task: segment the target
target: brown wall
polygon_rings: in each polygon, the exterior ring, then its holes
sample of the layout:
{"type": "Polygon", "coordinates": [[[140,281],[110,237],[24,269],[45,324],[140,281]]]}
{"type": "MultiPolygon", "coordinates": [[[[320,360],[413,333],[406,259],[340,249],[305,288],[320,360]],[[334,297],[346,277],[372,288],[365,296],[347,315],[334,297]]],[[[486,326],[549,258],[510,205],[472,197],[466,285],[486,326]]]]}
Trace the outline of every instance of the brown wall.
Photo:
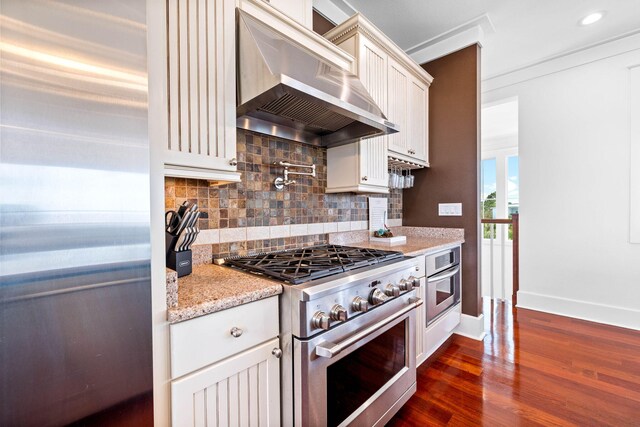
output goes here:
{"type": "Polygon", "coordinates": [[[429,95],[429,160],[432,167],[416,172],[415,188],[403,190],[403,224],[413,226],[454,227],[465,229],[465,241],[462,252],[463,263],[462,278],[463,314],[478,316],[482,311],[482,301],[479,282],[479,176],[480,155],[479,132],[480,46],[474,45],[422,65],[434,78],[429,95]],[[462,202],[463,215],[459,217],[438,217],[438,203],[453,203],[462,202]]]}
{"type": "Polygon", "coordinates": [[[322,35],[335,27],[335,24],[326,18],[315,10],[313,10],[313,19],[312,17],[313,30],[317,33],[322,35]]]}

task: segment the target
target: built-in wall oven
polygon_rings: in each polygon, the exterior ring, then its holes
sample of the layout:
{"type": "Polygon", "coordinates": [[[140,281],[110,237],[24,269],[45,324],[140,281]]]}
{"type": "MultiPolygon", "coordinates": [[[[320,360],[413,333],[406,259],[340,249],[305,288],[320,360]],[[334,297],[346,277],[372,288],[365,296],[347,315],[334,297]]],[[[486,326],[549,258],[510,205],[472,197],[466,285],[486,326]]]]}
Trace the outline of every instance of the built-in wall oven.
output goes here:
{"type": "Polygon", "coordinates": [[[426,318],[427,326],[448,310],[460,302],[461,288],[461,281],[460,246],[449,249],[426,256],[426,273],[427,277],[426,282],[426,318]]]}

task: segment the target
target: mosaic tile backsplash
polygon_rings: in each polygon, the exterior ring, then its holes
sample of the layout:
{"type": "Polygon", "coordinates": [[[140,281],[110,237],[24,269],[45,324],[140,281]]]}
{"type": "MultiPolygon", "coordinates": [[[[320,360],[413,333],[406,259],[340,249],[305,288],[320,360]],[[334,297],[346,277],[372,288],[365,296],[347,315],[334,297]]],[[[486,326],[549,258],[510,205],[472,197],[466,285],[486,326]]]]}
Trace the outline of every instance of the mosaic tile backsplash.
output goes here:
{"type": "MultiPolygon", "coordinates": [[[[165,177],[165,209],[175,209],[186,200],[197,203],[202,213],[199,223],[201,230],[211,229],[352,221],[368,221],[368,209],[367,196],[350,193],[334,194],[325,194],[326,180],[326,149],[319,147],[286,140],[278,140],[268,136],[238,129],[237,149],[238,169],[242,174],[242,182],[210,187],[208,181],[165,177]],[[282,175],[282,167],[272,164],[281,160],[287,160],[293,163],[306,164],[316,164],[316,177],[295,176],[296,183],[281,190],[276,190],[273,184],[275,178],[282,175]]],[[[240,242],[212,245],[213,258],[277,250],[324,243],[328,241],[325,234],[240,242]]],[[[390,199],[389,219],[400,219],[402,215],[402,190],[391,190],[390,196],[378,195],[390,199]]]]}

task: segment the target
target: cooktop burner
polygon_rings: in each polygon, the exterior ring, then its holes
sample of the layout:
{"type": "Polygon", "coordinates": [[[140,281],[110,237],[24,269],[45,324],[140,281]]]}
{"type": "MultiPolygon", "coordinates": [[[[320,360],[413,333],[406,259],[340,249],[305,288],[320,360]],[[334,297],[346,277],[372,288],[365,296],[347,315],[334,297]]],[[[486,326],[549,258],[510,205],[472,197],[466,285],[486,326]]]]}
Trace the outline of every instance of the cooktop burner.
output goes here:
{"type": "Polygon", "coordinates": [[[259,273],[291,283],[297,284],[358,268],[363,267],[398,258],[402,258],[403,254],[399,252],[362,248],[358,248],[336,245],[322,245],[299,249],[289,250],[244,257],[229,258],[224,260],[225,264],[248,271],[259,273]]]}

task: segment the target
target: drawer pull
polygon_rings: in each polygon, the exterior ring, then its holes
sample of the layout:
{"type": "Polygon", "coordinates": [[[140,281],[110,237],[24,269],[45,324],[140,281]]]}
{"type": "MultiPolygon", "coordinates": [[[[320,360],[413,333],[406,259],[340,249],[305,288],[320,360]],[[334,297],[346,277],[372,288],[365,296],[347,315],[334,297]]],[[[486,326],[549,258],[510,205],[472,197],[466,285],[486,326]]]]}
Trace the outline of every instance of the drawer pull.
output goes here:
{"type": "Polygon", "coordinates": [[[272,355],[279,359],[282,355],[282,350],[279,348],[274,348],[272,351],[272,355]]]}
{"type": "Polygon", "coordinates": [[[243,334],[243,330],[237,327],[233,327],[230,331],[230,333],[233,337],[238,338],[243,334]]]}
{"type": "Polygon", "coordinates": [[[233,166],[237,166],[238,162],[236,158],[232,158],[229,162],[230,165],[233,166]]]}

